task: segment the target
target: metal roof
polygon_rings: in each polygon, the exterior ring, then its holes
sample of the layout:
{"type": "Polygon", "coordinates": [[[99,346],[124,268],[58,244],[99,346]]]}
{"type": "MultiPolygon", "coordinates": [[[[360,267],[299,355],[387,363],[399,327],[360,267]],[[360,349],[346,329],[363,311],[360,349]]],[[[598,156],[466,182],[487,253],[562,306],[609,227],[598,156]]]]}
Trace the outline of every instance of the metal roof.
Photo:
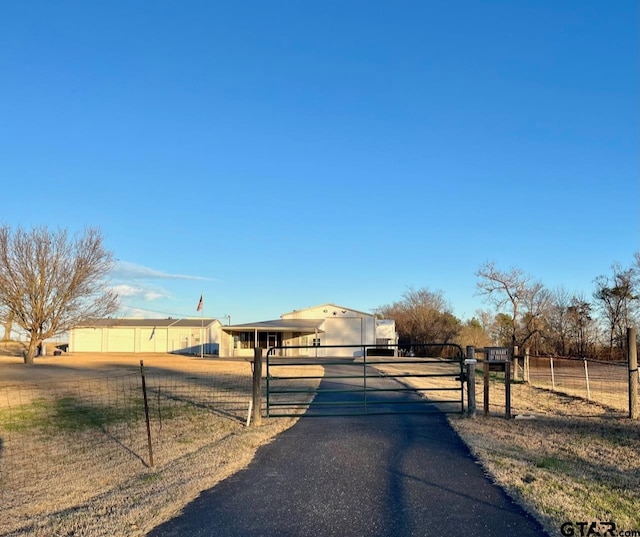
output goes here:
{"type": "Polygon", "coordinates": [[[308,332],[312,333],[316,331],[321,332],[325,332],[320,327],[323,323],[325,319],[279,319],[275,320],[263,321],[259,322],[235,325],[225,325],[221,326],[222,330],[234,332],[255,330],[259,331],[281,331],[304,332],[308,332]]]}
{"type": "Polygon", "coordinates": [[[125,327],[133,328],[156,327],[195,327],[208,326],[216,321],[216,319],[207,318],[203,319],[175,319],[171,318],[157,319],[110,318],[103,318],[90,320],[77,326],[76,328],[91,328],[106,327],[110,328],[125,327]]]}
{"type": "Polygon", "coordinates": [[[169,326],[176,327],[199,327],[202,325],[207,326],[217,321],[214,319],[208,319],[206,318],[202,319],[198,319],[192,318],[194,319],[182,319],[174,320],[175,322],[169,326]]]}
{"type": "Polygon", "coordinates": [[[370,317],[375,316],[371,313],[361,311],[350,308],[345,307],[332,303],[325,303],[319,305],[306,308],[297,309],[290,312],[284,313],[283,312],[282,317],[298,313],[304,311],[321,308],[333,308],[339,310],[344,310],[364,315],[370,317]]]}

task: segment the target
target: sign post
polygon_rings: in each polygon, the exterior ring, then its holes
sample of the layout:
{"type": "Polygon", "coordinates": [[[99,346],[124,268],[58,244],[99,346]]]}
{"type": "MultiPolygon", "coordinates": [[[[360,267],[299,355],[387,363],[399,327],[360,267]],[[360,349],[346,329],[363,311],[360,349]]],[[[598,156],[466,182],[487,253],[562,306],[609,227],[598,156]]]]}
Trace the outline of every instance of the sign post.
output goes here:
{"type": "Polygon", "coordinates": [[[639,380],[637,350],[637,332],[635,327],[627,329],[628,368],[629,380],[629,419],[637,419],[640,415],[638,404],[638,386],[639,380]]]}
{"type": "Polygon", "coordinates": [[[505,418],[511,419],[511,350],[509,347],[485,347],[484,378],[484,417],[488,416],[489,412],[489,375],[491,371],[504,372],[505,384],[505,418]]]}

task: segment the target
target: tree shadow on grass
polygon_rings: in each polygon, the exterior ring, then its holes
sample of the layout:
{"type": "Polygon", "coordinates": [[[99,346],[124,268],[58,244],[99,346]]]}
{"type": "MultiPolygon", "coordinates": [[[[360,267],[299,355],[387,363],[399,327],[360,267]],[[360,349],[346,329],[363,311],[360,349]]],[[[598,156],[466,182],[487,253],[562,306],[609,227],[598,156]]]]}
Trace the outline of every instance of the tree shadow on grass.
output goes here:
{"type": "Polygon", "coordinates": [[[0,355],[23,358],[23,352],[26,351],[26,347],[23,343],[7,340],[3,341],[0,341],[0,355]]]}

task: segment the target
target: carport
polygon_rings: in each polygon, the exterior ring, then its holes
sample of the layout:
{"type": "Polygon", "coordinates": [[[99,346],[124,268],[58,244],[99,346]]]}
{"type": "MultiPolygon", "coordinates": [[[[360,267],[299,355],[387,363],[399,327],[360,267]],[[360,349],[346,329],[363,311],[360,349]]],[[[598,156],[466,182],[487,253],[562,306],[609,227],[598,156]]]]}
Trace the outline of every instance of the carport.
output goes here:
{"type": "Polygon", "coordinates": [[[303,349],[287,349],[288,346],[313,346],[319,344],[319,334],[324,333],[324,319],[279,319],[245,324],[221,326],[220,356],[253,356],[255,348],[267,349],[273,347],[282,347],[281,354],[287,356],[297,356],[307,352],[303,349]]]}

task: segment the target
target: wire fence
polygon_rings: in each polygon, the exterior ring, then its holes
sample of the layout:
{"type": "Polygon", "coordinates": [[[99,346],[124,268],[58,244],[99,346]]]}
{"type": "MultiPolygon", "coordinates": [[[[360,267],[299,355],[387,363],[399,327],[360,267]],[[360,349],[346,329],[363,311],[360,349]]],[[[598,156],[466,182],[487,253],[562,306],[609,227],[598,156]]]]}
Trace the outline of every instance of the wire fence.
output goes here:
{"type": "Polygon", "coordinates": [[[530,357],[529,362],[529,382],[534,386],[578,397],[595,402],[626,414],[629,410],[629,375],[627,363],[607,362],[547,357],[530,357]]]}
{"type": "MultiPolygon", "coordinates": [[[[525,382],[534,387],[598,404],[607,410],[607,414],[614,417],[626,417],[629,413],[629,373],[627,363],[609,362],[552,357],[529,357],[527,362],[521,356],[511,377],[517,382],[525,382]]],[[[490,391],[489,408],[490,413],[502,414],[506,411],[504,372],[489,372],[490,391]]],[[[475,389],[477,409],[481,412],[484,405],[484,376],[483,361],[479,359],[476,371],[477,375],[475,389]]],[[[518,408],[519,401],[515,398],[512,402],[512,413],[527,412],[545,413],[545,408],[531,408],[530,404],[522,408],[518,408]]],[[[469,396],[465,392],[465,398],[469,396]]]]}
{"type": "Polygon", "coordinates": [[[29,386],[0,387],[0,500],[14,499],[18,493],[28,502],[29,497],[50,489],[54,482],[57,496],[89,493],[97,482],[102,489],[107,481],[113,485],[156,466],[161,466],[204,445],[225,437],[244,426],[248,414],[252,385],[250,364],[241,364],[232,372],[225,373],[169,374],[134,374],[59,382],[45,382],[29,386]],[[143,388],[143,382],[146,388],[146,406],[143,388]]]}

